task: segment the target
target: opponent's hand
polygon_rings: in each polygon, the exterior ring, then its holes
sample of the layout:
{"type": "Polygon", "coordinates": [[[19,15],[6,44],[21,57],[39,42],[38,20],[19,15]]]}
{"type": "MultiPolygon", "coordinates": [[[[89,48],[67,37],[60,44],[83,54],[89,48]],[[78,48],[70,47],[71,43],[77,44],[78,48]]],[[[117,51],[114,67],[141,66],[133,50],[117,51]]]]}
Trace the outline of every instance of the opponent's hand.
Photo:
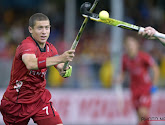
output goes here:
{"type": "Polygon", "coordinates": [[[153,94],[157,92],[158,91],[158,87],[154,85],[153,85],[150,90],[151,94],[153,94]]]}
{"type": "Polygon", "coordinates": [[[61,55],[62,59],[63,64],[64,63],[68,61],[70,62],[74,59],[73,58],[75,55],[74,56],[75,50],[69,50],[67,51],[66,51],[61,55]]]}
{"type": "Polygon", "coordinates": [[[153,28],[149,26],[149,27],[144,28],[144,31],[143,32],[139,32],[139,34],[148,39],[156,39],[156,37],[154,37],[154,35],[157,31],[153,28]]]}
{"type": "Polygon", "coordinates": [[[62,76],[62,77],[66,78],[71,76],[72,72],[72,66],[69,65],[69,67],[62,76]]]}

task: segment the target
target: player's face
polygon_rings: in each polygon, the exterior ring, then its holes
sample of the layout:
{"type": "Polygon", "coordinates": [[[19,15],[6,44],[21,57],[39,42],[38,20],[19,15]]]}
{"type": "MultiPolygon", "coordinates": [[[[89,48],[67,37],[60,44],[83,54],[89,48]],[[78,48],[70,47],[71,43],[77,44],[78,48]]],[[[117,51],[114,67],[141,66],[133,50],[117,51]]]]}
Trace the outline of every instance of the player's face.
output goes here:
{"type": "Polygon", "coordinates": [[[45,45],[46,42],[50,34],[50,24],[49,20],[44,20],[46,21],[35,21],[35,24],[33,28],[29,27],[29,31],[32,35],[32,36],[39,44],[40,45],[45,45]]]}
{"type": "Polygon", "coordinates": [[[137,55],[138,51],[138,45],[136,39],[129,37],[126,39],[126,49],[128,56],[133,57],[135,57],[137,55]]]}

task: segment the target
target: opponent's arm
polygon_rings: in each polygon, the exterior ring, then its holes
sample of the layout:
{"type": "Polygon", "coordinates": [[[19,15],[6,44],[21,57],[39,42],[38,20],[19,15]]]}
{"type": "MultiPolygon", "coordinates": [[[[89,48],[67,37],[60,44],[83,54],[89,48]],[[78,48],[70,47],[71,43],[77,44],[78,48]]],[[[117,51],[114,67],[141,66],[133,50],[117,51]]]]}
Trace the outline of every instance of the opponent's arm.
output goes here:
{"type": "Polygon", "coordinates": [[[165,47],[165,39],[160,38],[156,37],[154,37],[154,34],[157,32],[159,32],[153,28],[149,26],[150,27],[146,27],[143,32],[140,32],[138,33],[146,38],[151,39],[156,39],[159,40],[165,47]]]}
{"type": "Polygon", "coordinates": [[[43,58],[45,57],[36,58],[35,54],[24,54],[22,55],[22,59],[27,68],[27,69],[32,70],[45,68],[51,66],[56,65],[60,63],[65,63],[67,61],[72,61],[73,59],[75,50],[69,50],[65,52],[61,55],[52,57],[43,58]]]}

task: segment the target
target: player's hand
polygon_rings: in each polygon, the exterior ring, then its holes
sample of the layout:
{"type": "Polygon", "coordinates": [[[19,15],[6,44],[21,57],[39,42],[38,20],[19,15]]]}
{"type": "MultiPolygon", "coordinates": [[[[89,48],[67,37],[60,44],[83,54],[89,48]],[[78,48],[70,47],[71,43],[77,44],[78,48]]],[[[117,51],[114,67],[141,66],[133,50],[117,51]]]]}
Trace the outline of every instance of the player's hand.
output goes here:
{"type": "Polygon", "coordinates": [[[75,50],[69,50],[67,51],[66,51],[61,55],[62,59],[63,64],[64,63],[68,61],[71,62],[73,59],[75,55],[74,56],[75,50]]]}
{"type": "Polygon", "coordinates": [[[61,76],[65,78],[70,77],[72,73],[72,66],[69,65],[66,70],[62,70],[60,73],[61,76]]]}
{"type": "Polygon", "coordinates": [[[158,87],[154,85],[153,85],[150,90],[151,94],[153,94],[157,92],[158,91],[158,87]]]}
{"type": "Polygon", "coordinates": [[[154,35],[157,31],[153,28],[149,26],[149,27],[144,28],[144,31],[140,32],[139,33],[139,34],[148,39],[156,39],[156,37],[154,37],[154,35]]]}
{"type": "Polygon", "coordinates": [[[72,73],[72,66],[69,65],[69,68],[66,70],[64,75],[62,76],[65,78],[70,77],[72,73]]]}

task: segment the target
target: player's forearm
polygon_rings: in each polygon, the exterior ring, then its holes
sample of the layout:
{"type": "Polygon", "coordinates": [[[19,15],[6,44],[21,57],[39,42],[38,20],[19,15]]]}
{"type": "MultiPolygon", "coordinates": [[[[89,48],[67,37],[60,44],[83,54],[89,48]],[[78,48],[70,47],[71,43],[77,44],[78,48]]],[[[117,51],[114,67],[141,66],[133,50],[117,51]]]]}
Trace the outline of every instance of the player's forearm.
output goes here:
{"type": "Polygon", "coordinates": [[[124,82],[125,74],[123,71],[120,76],[120,83],[123,83],[124,82]]]}
{"type": "Polygon", "coordinates": [[[60,63],[63,63],[62,58],[61,56],[53,56],[55,57],[50,57],[46,58],[46,67],[52,66],[56,65],[60,63]]]}
{"type": "Polygon", "coordinates": [[[122,84],[124,80],[125,76],[125,73],[123,72],[121,72],[118,77],[116,81],[114,81],[118,84],[122,84]]]}
{"type": "MultiPolygon", "coordinates": [[[[49,57],[45,58],[45,63],[46,61],[45,66],[46,67],[40,67],[40,66],[39,62],[40,64],[39,59],[41,58],[38,58],[37,63],[38,64],[37,67],[33,67],[36,68],[40,69],[52,66],[59,64],[61,64],[57,67],[61,67],[63,66],[63,61],[64,63],[63,57],[60,55],[58,56],[49,57]]],[[[43,59],[43,61],[44,61],[44,60],[43,59]]],[[[41,62],[42,62],[42,61],[41,60],[41,62]]],[[[61,68],[61,69],[62,69],[63,68],[61,68]]]]}
{"type": "Polygon", "coordinates": [[[153,83],[154,85],[158,84],[159,76],[159,69],[157,65],[155,66],[153,66],[153,83]]]}
{"type": "Polygon", "coordinates": [[[75,50],[69,50],[65,52],[61,55],[48,58],[47,58],[46,62],[46,66],[48,67],[54,65],[56,65],[60,63],[60,65],[58,65],[58,70],[63,70],[63,68],[64,64],[62,64],[68,61],[69,62],[73,60],[75,50]]]}
{"type": "Polygon", "coordinates": [[[59,58],[55,57],[49,57],[47,58],[46,58],[42,60],[39,61],[40,58],[34,58],[29,60],[28,63],[25,64],[27,69],[30,70],[35,70],[40,69],[55,65],[61,62],[59,58]],[[40,63],[45,63],[45,66],[41,67],[43,68],[40,67],[40,63]]]}
{"type": "Polygon", "coordinates": [[[43,58],[42,57],[36,58],[35,56],[31,55],[23,55],[22,59],[24,63],[25,64],[27,69],[30,70],[35,70],[45,68],[51,66],[56,65],[62,62],[62,57],[60,56],[49,57],[45,58],[47,57],[43,58]]]}
{"type": "Polygon", "coordinates": [[[158,42],[161,42],[162,45],[165,46],[165,39],[160,38],[156,38],[160,41],[158,42]]]}

